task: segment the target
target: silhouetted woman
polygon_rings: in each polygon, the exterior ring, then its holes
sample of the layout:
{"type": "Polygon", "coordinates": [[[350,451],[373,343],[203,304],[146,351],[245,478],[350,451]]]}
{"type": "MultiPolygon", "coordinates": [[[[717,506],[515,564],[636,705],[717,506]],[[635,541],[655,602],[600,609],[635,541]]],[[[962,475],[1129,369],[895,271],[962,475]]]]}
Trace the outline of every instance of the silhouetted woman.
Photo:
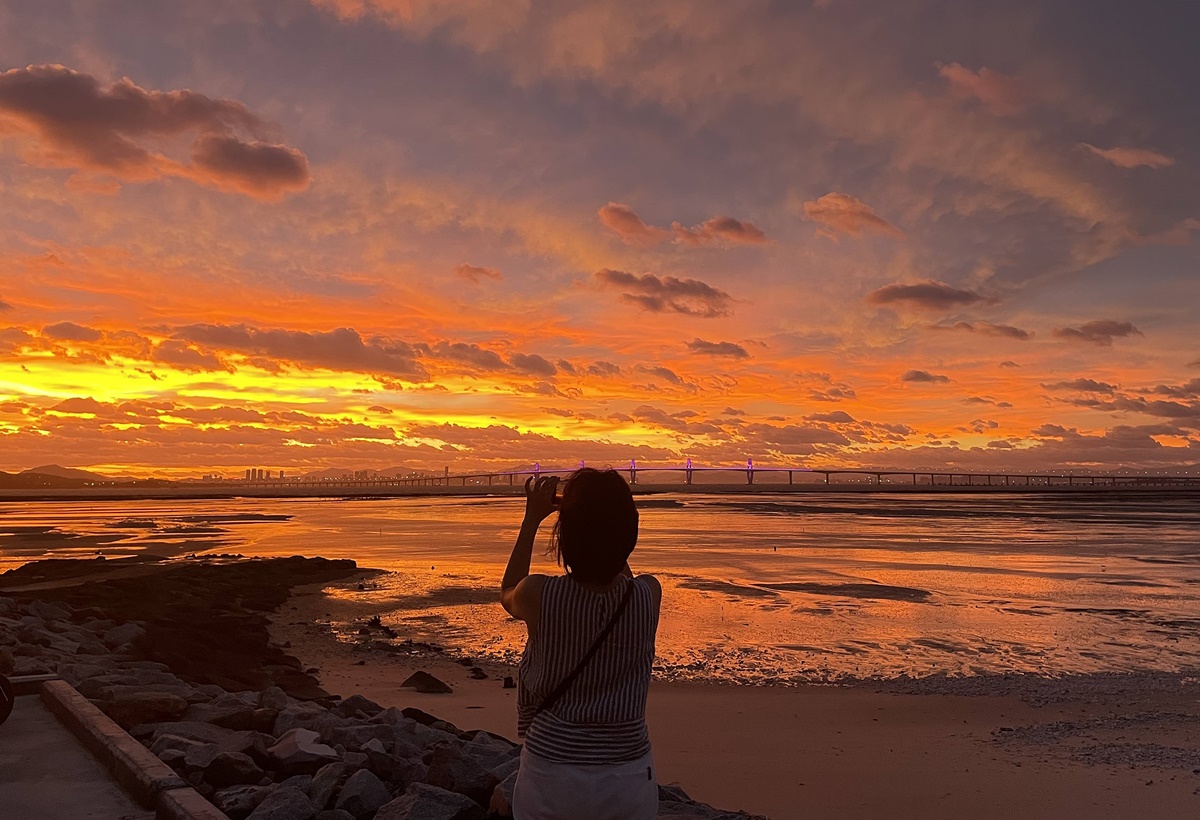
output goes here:
{"type": "Polygon", "coordinates": [[[526,820],[653,820],[658,810],[657,786],[644,716],[662,593],[658,579],[648,575],[633,576],[627,562],[638,537],[638,515],[628,483],[616,471],[584,468],[573,473],[564,484],[560,500],[556,498],[557,477],[526,481],[526,513],[502,582],[501,601],[507,611],[527,624],[528,640],[519,668],[518,733],[525,741],[514,799],[514,818],[526,820]],[[540,523],[557,509],[559,515],[552,534],[552,547],[565,574],[553,577],[529,573],[532,548],[540,523]]]}

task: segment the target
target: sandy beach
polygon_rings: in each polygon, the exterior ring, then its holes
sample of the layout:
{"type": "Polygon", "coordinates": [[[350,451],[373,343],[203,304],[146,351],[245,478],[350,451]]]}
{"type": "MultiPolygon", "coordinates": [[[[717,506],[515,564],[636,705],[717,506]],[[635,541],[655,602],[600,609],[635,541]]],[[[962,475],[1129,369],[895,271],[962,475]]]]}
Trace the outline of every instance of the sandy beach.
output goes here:
{"type": "MultiPolygon", "coordinates": [[[[650,689],[648,717],[661,783],[678,785],[703,803],[783,819],[814,816],[833,818],[1181,818],[1200,812],[1200,679],[1170,672],[1106,673],[1049,678],[1030,674],[896,679],[843,685],[751,686],[657,680],[650,689]]],[[[2,659],[20,675],[59,671],[118,715],[121,698],[166,698],[177,711],[195,703],[199,719],[234,719],[260,729],[274,722],[275,709],[247,707],[239,691],[258,703],[274,685],[289,693],[287,722],[304,715],[328,722],[322,706],[358,694],[387,707],[414,707],[459,727],[515,739],[515,690],[503,685],[514,669],[456,649],[409,639],[395,610],[373,623],[375,600],[357,593],[388,581],[380,570],[359,570],[349,561],[291,558],[249,560],[229,556],[159,562],[46,561],[6,575],[4,607],[25,606],[26,621],[8,618],[10,651],[2,659]],[[420,669],[451,685],[450,694],[422,694],[399,684],[420,669]],[[108,643],[135,642],[108,658],[94,635],[102,632],[108,643]],[[60,602],[74,610],[46,609],[38,600],[60,602]],[[163,693],[142,693],[144,686],[159,686],[163,693]]],[[[152,742],[155,728],[141,715],[125,719],[132,731],[152,742]]]]}
{"type": "MultiPolygon", "coordinates": [[[[650,691],[648,718],[661,782],[678,784],[697,800],[783,819],[804,817],[1179,818],[1200,813],[1200,682],[1169,674],[1077,676],[1056,681],[1013,679],[915,682],[837,687],[746,687],[698,683],[655,682],[650,691]]],[[[340,694],[360,693],[386,706],[416,706],[467,729],[480,728],[515,738],[515,690],[502,688],[503,678],[516,670],[471,659],[461,662],[431,648],[385,652],[371,631],[352,642],[336,637],[329,623],[361,619],[362,609],[323,594],[326,584],[300,587],[275,615],[271,638],[299,658],[328,691],[340,694]],[[419,694],[398,684],[419,668],[451,684],[453,694],[419,694]],[[477,663],[488,678],[472,679],[468,667],[477,663]]]]}

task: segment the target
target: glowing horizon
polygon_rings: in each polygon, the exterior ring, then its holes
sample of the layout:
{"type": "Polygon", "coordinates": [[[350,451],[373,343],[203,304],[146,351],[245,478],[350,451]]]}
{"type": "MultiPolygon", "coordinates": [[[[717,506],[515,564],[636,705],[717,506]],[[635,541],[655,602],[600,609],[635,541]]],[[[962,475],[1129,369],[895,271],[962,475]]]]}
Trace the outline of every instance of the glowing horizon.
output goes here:
{"type": "Polygon", "coordinates": [[[112,13],[55,0],[7,4],[0,23],[0,361],[0,470],[59,464],[107,473],[182,477],[261,466],[288,470],[494,467],[531,462],[754,464],[1006,471],[1189,469],[1200,466],[1200,171],[1200,118],[1178,66],[1200,67],[1186,40],[1197,11],[1182,7],[1150,19],[1118,4],[1101,15],[1081,2],[873,9],[837,0],[798,4],[612,0],[570,3],[379,0],[270,0],[112,13]]]}

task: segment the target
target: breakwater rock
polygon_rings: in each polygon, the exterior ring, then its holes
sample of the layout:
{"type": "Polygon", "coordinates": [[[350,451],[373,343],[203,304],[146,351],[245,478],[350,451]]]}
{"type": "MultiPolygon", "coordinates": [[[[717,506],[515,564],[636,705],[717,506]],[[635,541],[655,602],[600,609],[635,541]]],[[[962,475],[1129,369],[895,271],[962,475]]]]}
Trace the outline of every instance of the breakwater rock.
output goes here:
{"type": "Polygon", "coordinates": [[[353,561],[312,558],[243,559],[229,555],[166,561],[51,560],[32,563],[0,576],[0,587],[16,599],[45,609],[54,627],[35,641],[47,649],[32,655],[22,667],[26,673],[53,671],[49,666],[76,654],[97,655],[112,651],[165,665],[170,672],[192,685],[211,684],[229,691],[258,690],[275,685],[299,699],[317,699],[328,696],[313,676],[303,671],[300,661],[270,643],[268,615],[284,602],[294,586],[343,579],[360,571],[353,561]],[[70,607],[69,618],[55,610],[70,607]]]}
{"type": "MultiPolygon", "coordinates": [[[[58,673],[234,820],[404,820],[409,817],[460,820],[511,817],[512,792],[519,768],[521,747],[508,739],[477,730],[466,731],[417,709],[385,708],[358,694],[343,698],[325,692],[296,660],[268,641],[267,615],[285,601],[291,586],[345,578],[359,571],[353,562],[298,558],[247,560],[220,558],[98,566],[94,561],[40,561],[0,577],[0,674],[58,673]]],[[[683,820],[747,820],[748,814],[723,811],[691,800],[679,788],[660,787],[659,817],[683,820]]]]}

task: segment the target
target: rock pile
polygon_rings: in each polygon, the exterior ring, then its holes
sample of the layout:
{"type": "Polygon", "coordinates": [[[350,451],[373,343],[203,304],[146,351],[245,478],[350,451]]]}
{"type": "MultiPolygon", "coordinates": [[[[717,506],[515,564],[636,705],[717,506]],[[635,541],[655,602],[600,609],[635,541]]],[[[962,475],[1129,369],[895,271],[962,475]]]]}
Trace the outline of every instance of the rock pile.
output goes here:
{"type": "MultiPolygon", "coordinates": [[[[48,601],[0,597],[0,674],[57,673],[129,732],[233,820],[476,820],[511,816],[512,794],[519,766],[520,746],[482,731],[464,731],[417,709],[385,708],[360,695],[312,697],[315,686],[293,676],[295,664],[260,664],[262,687],[248,688],[235,676],[224,676],[233,686],[219,685],[187,646],[166,652],[155,636],[180,634],[178,612],[140,619],[115,618],[112,609],[153,614],[155,607],[128,602],[113,607],[111,596],[102,592],[90,597],[76,592],[48,601]],[[63,601],[63,597],[93,601],[84,607],[63,601]],[[295,685],[292,693],[272,679],[295,685]]],[[[660,817],[705,820],[748,817],[693,802],[677,788],[660,789],[660,817]]],[[[256,622],[244,599],[215,607],[212,640],[245,641],[227,630],[256,622]]],[[[287,658],[280,650],[259,645],[250,660],[287,658]]],[[[191,590],[192,604],[213,594],[191,590]]],[[[229,584],[216,584],[217,594],[228,594],[229,584]]]]}
{"type": "Polygon", "coordinates": [[[125,567],[125,562],[63,559],[34,562],[0,575],[0,586],[11,588],[24,583],[78,579],[84,581],[37,591],[35,604],[42,608],[45,622],[78,626],[88,621],[88,630],[68,628],[58,636],[32,636],[54,652],[41,654],[44,663],[75,654],[99,655],[124,645],[135,645],[140,657],[162,663],[178,676],[195,684],[213,684],[230,691],[264,689],[275,684],[297,698],[313,699],[327,696],[314,677],[305,673],[299,660],[270,643],[268,614],[281,605],[296,585],[336,580],[361,572],[353,561],[316,558],[241,559],[235,556],[213,556],[194,560],[140,561],[125,567]],[[63,616],[64,607],[70,608],[73,616],[63,616]]]}

